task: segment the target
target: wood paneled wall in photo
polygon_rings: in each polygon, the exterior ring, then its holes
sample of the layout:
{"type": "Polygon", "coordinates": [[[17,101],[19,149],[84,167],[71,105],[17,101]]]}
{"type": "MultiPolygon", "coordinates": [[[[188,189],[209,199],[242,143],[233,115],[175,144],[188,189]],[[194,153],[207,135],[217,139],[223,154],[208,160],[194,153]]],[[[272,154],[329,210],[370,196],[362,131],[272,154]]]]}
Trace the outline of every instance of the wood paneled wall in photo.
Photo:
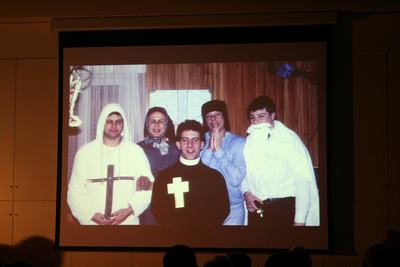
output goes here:
{"type": "Polygon", "coordinates": [[[229,118],[232,132],[245,136],[246,130],[249,125],[246,112],[248,104],[256,97],[262,95],[269,95],[275,102],[277,110],[277,118],[298,134],[310,152],[314,166],[318,168],[318,108],[321,103],[317,103],[319,86],[316,81],[318,76],[317,63],[312,61],[297,61],[295,62],[261,62],[239,63],[215,63],[193,64],[162,64],[148,65],[146,73],[146,86],[149,92],[157,90],[198,89],[209,89],[213,95],[213,99],[219,99],[225,101],[228,107],[229,118]],[[288,64],[294,69],[285,71],[280,69],[283,64],[288,64]]]}

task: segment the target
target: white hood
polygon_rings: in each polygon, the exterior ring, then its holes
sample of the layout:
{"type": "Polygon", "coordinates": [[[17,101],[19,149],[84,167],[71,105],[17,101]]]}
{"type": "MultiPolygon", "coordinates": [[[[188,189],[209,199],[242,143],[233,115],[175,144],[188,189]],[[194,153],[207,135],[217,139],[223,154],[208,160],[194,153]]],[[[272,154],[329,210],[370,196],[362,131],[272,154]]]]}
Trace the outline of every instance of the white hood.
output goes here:
{"type": "Polygon", "coordinates": [[[96,136],[96,140],[101,142],[102,144],[103,140],[103,135],[105,123],[107,118],[111,113],[116,112],[120,113],[122,117],[124,122],[124,126],[123,130],[121,134],[122,137],[121,142],[131,141],[128,124],[128,121],[126,117],[125,113],[120,105],[116,103],[110,103],[103,107],[98,119],[96,136]]]}

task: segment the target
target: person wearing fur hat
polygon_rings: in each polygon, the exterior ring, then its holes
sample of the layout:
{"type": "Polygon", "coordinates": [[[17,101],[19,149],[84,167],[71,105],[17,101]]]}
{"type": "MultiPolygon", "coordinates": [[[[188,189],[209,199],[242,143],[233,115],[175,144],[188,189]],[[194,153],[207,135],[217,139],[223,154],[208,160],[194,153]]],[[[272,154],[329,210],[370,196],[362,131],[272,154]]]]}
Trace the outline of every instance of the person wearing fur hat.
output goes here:
{"type": "Polygon", "coordinates": [[[230,206],[230,212],[223,225],[244,225],[245,221],[245,212],[243,195],[240,190],[240,185],[246,173],[246,169],[243,151],[245,142],[244,138],[230,132],[230,128],[227,109],[225,102],[220,100],[211,100],[202,105],[202,110],[203,124],[206,130],[206,143],[201,155],[201,159],[205,165],[217,170],[224,176],[226,183],[229,196],[230,206]]]}

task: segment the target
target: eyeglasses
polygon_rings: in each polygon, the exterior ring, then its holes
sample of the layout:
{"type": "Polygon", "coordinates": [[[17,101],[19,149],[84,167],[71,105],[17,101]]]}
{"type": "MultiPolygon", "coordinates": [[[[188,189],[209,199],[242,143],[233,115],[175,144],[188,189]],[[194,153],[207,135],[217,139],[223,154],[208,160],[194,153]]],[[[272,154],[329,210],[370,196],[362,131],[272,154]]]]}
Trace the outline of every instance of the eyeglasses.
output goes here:
{"type": "Polygon", "coordinates": [[[149,120],[148,123],[152,125],[164,125],[168,122],[167,121],[162,119],[158,120],[157,120],[151,119],[153,120],[149,120]]]}

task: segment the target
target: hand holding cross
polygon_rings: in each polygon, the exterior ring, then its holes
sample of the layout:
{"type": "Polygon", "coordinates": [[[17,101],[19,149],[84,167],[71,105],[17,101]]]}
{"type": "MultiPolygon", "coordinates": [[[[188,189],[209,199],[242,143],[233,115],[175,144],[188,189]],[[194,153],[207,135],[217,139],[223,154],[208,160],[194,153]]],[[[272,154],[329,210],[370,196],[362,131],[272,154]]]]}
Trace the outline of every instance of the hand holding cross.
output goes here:
{"type": "Polygon", "coordinates": [[[107,166],[107,177],[105,178],[88,179],[89,182],[94,183],[99,183],[106,182],[107,184],[106,189],[106,193],[105,210],[104,214],[99,213],[95,213],[92,218],[93,221],[100,225],[115,224],[119,224],[125,220],[129,215],[133,213],[132,206],[125,209],[121,209],[113,213],[112,212],[113,193],[113,189],[114,181],[121,180],[134,180],[134,177],[124,176],[114,177],[114,166],[115,165],[111,164],[107,166]]]}

